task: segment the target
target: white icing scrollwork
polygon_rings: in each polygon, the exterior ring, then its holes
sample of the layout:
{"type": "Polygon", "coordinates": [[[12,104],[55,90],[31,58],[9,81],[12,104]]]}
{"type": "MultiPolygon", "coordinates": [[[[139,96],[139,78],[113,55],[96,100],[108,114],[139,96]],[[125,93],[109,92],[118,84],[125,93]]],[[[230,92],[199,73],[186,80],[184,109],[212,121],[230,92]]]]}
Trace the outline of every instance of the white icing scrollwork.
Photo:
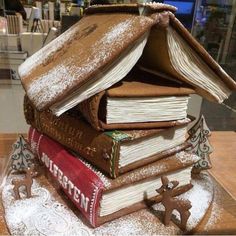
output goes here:
{"type": "Polygon", "coordinates": [[[3,190],[2,194],[3,204],[6,212],[5,216],[7,224],[12,235],[70,235],[87,236],[91,235],[91,230],[78,218],[68,209],[62,204],[58,202],[53,198],[48,190],[42,187],[34,180],[32,188],[32,198],[24,198],[24,192],[21,193],[23,200],[14,200],[14,194],[12,190],[11,179],[13,178],[9,178],[3,190]]]}

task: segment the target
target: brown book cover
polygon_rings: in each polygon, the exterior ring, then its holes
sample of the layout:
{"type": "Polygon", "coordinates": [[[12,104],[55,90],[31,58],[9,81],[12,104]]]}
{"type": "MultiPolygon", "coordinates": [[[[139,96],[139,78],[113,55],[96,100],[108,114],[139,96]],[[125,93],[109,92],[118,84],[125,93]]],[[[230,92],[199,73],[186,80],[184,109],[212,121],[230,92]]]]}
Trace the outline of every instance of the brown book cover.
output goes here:
{"type": "MultiPolygon", "coordinates": [[[[139,70],[134,70],[129,73],[124,79],[110,88],[86,100],[78,105],[78,107],[81,112],[86,119],[95,129],[100,130],[128,129],[144,129],[157,128],[170,127],[183,124],[189,122],[189,119],[185,117],[181,119],[177,120],[154,121],[142,122],[133,122],[125,123],[121,122],[117,123],[109,123],[106,121],[107,109],[107,99],[110,98],[132,99],[152,98],[173,97],[180,97],[187,96],[196,92],[192,88],[186,85],[177,83],[173,81],[167,80],[160,76],[156,76],[152,74],[143,72],[139,70]]],[[[176,102],[170,107],[169,102],[163,109],[167,110],[167,109],[176,107],[176,102]]],[[[148,107],[148,102],[144,104],[148,107]]],[[[140,109],[138,106],[134,109],[140,109]]],[[[126,107],[126,112],[130,113],[127,109],[126,107]]],[[[151,110],[148,112],[151,113],[151,110]]]]}
{"type": "MultiPolygon", "coordinates": [[[[89,89],[84,87],[92,84],[96,81],[103,79],[104,75],[121,62],[124,57],[133,53],[137,47],[141,47],[138,54],[132,55],[122,67],[124,67],[130,63],[132,64],[124,73],[123,78],[136,63],[140,56],[145,45],[148,33],[155,22],[151,17],[141,16],[129,10],[112,14],[90,14],[86,15],[77,23],[53,41],[26,60],[19,68],[19,73],[24,87],[29,98],[38,109],[41,110],[52,106],[74,94],[79,88],[81,93],[85,90],[89,89]]],[[[120,68],[117,73],[116,80],[122,75],[120,68]]],[[[162,9],[172,9],[167,6],[162,9]]],[[[138,8],[133,6],[134,10],[138,10],[138,8]]],[[[96,86],[101,92],[100,86],[96,86]]]]}
{"type": "MultiPolygon", "coordinates": [[[[53,41],[29,58],[20,66],[19,71],[23,86],[30,100],[38,110],[44,110],[50,107],[54,114],[59,115],[70,109],[90,97],[110,87],[114,84],[123,79],[134,66],[140,58],[143,66],[153,69],[151,70],[167,69],[169,73],[178,79],[184,80],[194,86],[199,94],[209,99],[220,102],[228,97],[231,91],[236,89],[236,84],[191,35],[174,16],[172,12],[177,9],[168,5],[155,3],[157,4],[131,5],[96,6],[87,10],[86,15],[76,24],[53,41]],[[218,93],[224,93],[224,96],[220,97],[213,96],[209,88],[203,88],[204,82],[193,83],[188,80],[188,76],[183,76],[175,70],[167,68],[168,63],[168,53],[166,39],[166,32],[170,25],[178,34],[203,62],[214,78],[212,84],[213,88],[219,82],[221,86],[218,89],[218,93]],[[162,60],[161,67],[156,62],[156,56],[162,60]]],[[[188,70],[192,70],[192,66],[187,66],[188,70]]]]}
{"type": "Polygon", "coordinates": [[[40,112],[33,108],[26,96],[25,98],[24,107],[24,111],[27,123],[31,125],[42,133],[47,135],[68,148],[78,153],[84,158],[97,167],[112,178],[115,178],[121,174],[131,170],[155,161],[173,154],[178,151],[186,149],[190,145],[184,142],[187,129],[187,124],[171,128],[165,129],[135,130],[118,131],[118,130],[103,132],[96,130],[85,121],[81,115],[75,112],[70,114],[66,113],[58,117],[52,114],[49,110],[40,112]],[[138,151],[140,146],[145,149],[144,154],[138,151]]]}

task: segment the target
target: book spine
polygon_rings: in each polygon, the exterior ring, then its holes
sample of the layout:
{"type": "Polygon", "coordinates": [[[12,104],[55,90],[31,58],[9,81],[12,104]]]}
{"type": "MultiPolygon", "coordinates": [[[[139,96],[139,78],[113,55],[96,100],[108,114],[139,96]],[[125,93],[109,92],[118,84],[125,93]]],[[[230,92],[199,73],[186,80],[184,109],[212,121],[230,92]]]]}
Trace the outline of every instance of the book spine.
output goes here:
{"type": "Polygon", "coordinates": [[[80,111],[88,122],[98,131],[103,130],[100,124],[98,116],[99,108],[101,99],[105,93],[106,92],[100,92],[100,93],[95,95],[88,99],[80,103],[78,106],[79,111],[80,111]]]}
{"type": "Polygon", "coordinates": [[[102,193],[105,188],[102,179],[90,168],[86,165],[80,159],[73,156],[64,149],[63,146],[44,135],[40,133],[35,129],[31,127],[29,131],[29,135],[28,139],[30,143],[32,149],[37,155],[39,159],[45,166],[52,177],[60,186],[68,197],[82,213],[87,219],[94,228],[98,225],[96,221],[98,213],[99,205],[101,199],[102,193]]]}
{"type": "Polygon", "coordinates": [[[46,111],[40,112],[33,108],[27,97],[25,97],[24,104],[24,110],[25,116],[27,123],[31,125],[42,133],[47,135],[68,148],[80,154],[80,155],[112,178],[114,178],[117,176],[118,168],[118,163],[119,153],[115,151],[114,145],[118,146],[120,142],[114,142],[112,137],[102,132],[99,132],[94,129],[85,121],[77,114],[75,116],[64,114],[59,117],[54,116],[50,111],[46,111]]]}

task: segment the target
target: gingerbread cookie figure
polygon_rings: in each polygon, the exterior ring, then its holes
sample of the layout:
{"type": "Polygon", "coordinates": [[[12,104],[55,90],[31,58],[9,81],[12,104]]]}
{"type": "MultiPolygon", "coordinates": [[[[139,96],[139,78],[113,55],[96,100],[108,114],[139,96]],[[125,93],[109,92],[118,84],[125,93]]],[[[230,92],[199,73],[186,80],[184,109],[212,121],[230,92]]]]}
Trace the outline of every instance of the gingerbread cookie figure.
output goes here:
{"type": "Polygon", "coordinates": [[[12,182],[13,186],[14,184],[13,190],[15,194],[15,199],[18,200],[20,199],[20,194],[19,190],[21,186],[25,186],[27,195],[27,199],[28,198],[32,197],[31,193],[31,189],[33,182],[33,177],[37,175],[37,173],[33,171],[34,167],[32,164],[30,167],[29,167],[25,170],[26,174],[24,179],[13,179],[12,182]]]}
{"type": "Polygon", "coordinates": [[[186,227],[187,221],[191,214],[189,210],[192,206],[190,202],[190,201],[187,200],[174,198],[173,195],[174,195],[173,190],[178,186],[179,182],[177,181],[169,181],[169,179],[165,176],[161,176],[162,186],[158,189],[156,189],[157,192],[162,195],[162,199],[161,203],[165,206],[164,224],[167,225],[169,224],[171,219],[172,213],[175,209],[176,210],[180,213],[181,221],[180,228],[185,231],[186,227]]]}

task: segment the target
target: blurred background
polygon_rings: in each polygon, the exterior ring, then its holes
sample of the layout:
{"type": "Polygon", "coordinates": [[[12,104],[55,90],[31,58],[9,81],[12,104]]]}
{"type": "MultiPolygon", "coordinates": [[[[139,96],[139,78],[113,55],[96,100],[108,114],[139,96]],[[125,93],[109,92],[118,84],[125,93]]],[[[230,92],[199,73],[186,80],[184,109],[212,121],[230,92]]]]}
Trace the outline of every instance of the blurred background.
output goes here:
{"type": "MultiPolygon", "coordinates": [[[[24,91],[21,85],[17,71],[17,69],[22,62],[52,40],[62,33],[72,25],[81,19],[85,8],[92,4],[123,3],[138,2],[130,0],[108,1],[97,0],[92,1],[86,0],[80,0],[74,1],[66,0],[44,1],[22,0],[0,0],[0,106],[1,110],[0,115],[0,133],[27,133],[27,128],[23,115],[23,101],[24,91]]],[[[236,80],[236,1],[234,0],[165,0],[155,2],[162,2],[176,6],[178,10],[176,15],[180,20],[192,34],[205,48],[218,63],[236,80]]],[[[205,117],[209,127],[212,130],[236,130],[236,95],[235,93],[223,104],[214,104],[201,99],[199,96],[195,95],[191,98],[191,103],[189,113],[197,117],[202,113],[205,117]]]]}

